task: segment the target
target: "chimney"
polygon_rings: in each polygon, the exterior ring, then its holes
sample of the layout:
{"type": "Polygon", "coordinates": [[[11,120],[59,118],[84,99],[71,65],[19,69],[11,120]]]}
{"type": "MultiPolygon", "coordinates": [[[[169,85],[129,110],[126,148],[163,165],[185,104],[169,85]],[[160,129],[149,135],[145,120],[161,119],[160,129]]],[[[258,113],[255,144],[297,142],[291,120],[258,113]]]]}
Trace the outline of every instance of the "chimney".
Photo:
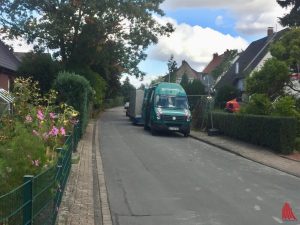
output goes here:
{"type": "Polygon", "coordinates": [[[274,32],[273,27],[268,27],[267,32],[267,36],[270,37],[274,34],[274,32]]]}
{"type": "Polygon", "coordinates": [[[214,53],[213,55],[213,59],[216,59],[218,57],[218,53],[214,53]]]}

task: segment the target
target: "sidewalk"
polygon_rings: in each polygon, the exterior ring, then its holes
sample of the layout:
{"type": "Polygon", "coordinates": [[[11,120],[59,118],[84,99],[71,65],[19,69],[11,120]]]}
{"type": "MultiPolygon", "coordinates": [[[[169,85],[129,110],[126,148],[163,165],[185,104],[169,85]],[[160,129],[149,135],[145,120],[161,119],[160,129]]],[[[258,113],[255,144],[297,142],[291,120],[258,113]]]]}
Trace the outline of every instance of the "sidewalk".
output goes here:
{"type": "Polygon", "coordinates": [[[88,125],[86,132],[80,141],[77,148],[77,152],[74,153],[72,158],[75,162],[72,167],[68,181],[66,186],[57,218],[56,225],[112,225],[112,222],[108,203],[106,186],[104,177],[102,161],[99,150],[99,140],[94,137],[98,137],[98,130],[96,126],[96,121],[91,121],[88,125]]]}
{"type": "Polygon", "coordinates": [[[216,136],[208,136],[207,133],[196,131],[191,131],[190,136],[196,139],[212,145],[220,148],[227,151],[231,152],[240,156],[259,163],[279,170],[298,177],[300,178],[300,162],[297,157],[291,159],[286,156],[277,155],[270,150],[262,147],[250,144],[234,139],[220,135],[216,136]]]}

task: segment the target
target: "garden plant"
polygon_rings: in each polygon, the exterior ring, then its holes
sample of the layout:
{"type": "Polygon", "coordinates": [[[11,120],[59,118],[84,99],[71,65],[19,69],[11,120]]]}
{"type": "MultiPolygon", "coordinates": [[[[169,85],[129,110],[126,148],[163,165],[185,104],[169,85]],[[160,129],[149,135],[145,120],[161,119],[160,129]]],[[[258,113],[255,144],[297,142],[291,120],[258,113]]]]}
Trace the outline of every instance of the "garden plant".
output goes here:
{"type": "Polygon", "coordinates": [[[67,134],[72,132],[74,126],[78,121],[77,119],[78,113],[74,108],[64,103],[57,102],[57,92],[53,90],[42,96],[39,89],[37,82],[33,82],[31,78],[17,78],[14,82],[14,86],[12,94],[14,98],[13,109],[13,114],[2,116],[0,120],[0,195],[4,194],[23,183],[23,176],[27,174],[35,175],[45,170],[55,163],[58,155],[56,149],[64,144],[65,140],[67,134]]]}

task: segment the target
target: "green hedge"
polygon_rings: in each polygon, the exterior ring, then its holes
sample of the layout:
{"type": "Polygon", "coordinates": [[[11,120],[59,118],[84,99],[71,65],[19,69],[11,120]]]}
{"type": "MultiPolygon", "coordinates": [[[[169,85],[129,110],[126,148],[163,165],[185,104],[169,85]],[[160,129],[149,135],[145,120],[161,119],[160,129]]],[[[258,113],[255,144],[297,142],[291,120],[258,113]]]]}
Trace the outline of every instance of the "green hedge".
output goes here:
{"type": "Polygon", "coordinates": [[[235,138],[258,145],[268,147],[280,153],[286,154],[290,153],[294,150],[295,144],[297,126],[296,119],[291,117],[278,117],[266,116],[248,115],[234,114],[219,112],[213,112],[213,119],[214,127],[219,129],[223,133],[228,136],[235,138]]]}
{"type": "Polygon", "coordinates": [[[90,102],[92,98],[92,89],[90,83],[84,77],[74,73],[64,72],[60,72],[57,78],[54,83],[54,87],[58,92],[58,98],[60,102],[64,102],[69,105],[73,106],[79,112],[80,128],[80,137],[84,132],[88,122],[90,111],[89,113],[90,107],[90,102]]]}

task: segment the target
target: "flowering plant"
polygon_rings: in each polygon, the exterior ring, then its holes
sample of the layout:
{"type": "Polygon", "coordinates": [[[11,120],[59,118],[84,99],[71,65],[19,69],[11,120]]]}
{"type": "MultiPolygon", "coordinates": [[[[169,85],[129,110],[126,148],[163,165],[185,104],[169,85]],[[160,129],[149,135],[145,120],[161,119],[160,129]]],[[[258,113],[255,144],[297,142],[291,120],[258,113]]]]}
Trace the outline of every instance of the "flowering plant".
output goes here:
{"type": "Polygon", "coordinates": [[[57,91],[51,90],[47,95],[41,96],[39,92],[38,83],[33,81],[29,78],[16,78],[14,85],[14,89],[13,93],[14,99],[13,115],[8,115],[4,117],[0,118],[0,159],[5,160],[0,162],[0,178],[5,178],[5,183],[14,183],[7,180],[13,178],[12,173],[19,177],[18,180],[22,180],[22,176],[26,173],[36,174],[56,161],[57,157],[56,148],[61,147],[65,141],[65,136],[73,131],[73,128],[77,121],[78,112],[72,107],[64,103],[60,104],[57,103],[57,91]]]}

